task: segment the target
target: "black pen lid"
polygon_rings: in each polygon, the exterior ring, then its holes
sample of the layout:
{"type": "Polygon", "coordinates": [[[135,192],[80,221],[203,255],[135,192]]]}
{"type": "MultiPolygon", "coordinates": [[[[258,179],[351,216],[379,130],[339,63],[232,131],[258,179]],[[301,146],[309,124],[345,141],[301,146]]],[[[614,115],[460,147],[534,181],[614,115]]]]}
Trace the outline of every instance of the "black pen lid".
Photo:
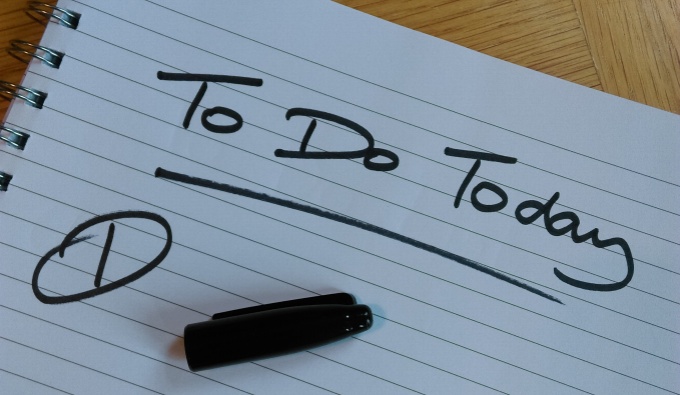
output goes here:
{"type": "Polygon", "coordinates": [[[372,316],[370,308],[364,305],[318,304],[277,308],[236,315],[187,325],[184,332],[184,341],[186,356],[189,367],[193,371],[269,357],[304,350],[338,340],[368,330],[372,324],[372,316]]]}

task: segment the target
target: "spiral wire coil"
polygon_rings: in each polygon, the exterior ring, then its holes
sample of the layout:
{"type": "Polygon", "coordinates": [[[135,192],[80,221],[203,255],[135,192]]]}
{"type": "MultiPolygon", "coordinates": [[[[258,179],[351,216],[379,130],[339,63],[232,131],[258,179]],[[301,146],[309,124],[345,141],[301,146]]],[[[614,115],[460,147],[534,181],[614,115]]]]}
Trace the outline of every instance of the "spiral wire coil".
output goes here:
{"type": "Polygon", "coordinates": [[[9,185],[12,178],[12,176],[8,174],[1,171],[0,172],[0,191],[6,191],[9,185]]]}
{"type": "Polygon", "coordinates": [[[65,54],[62,52],[56,51],[47,47],[20,40],[12,40],[10,43],[11,47],[7,49],[8,53],[15,58],[25,63],[29,63],[31,58],[35,58],[40,60],[51,67],[55,68],[59,68],[65,54]]]}
{"type": "Polygon", "coordinates": [[[30,136],[27,133],[2,125],[0,127],[0,140],[5,141],[9,145],[17,149],[22,150],[24,149],[27,141],[30,136]]]}
{"type": "MultiPolygon", "coordinates": [[[[44,46],[20,40],[12,40],[7,51],[13,57],[25,63],[29,63],[33,57],[54,68],[59,68],[65,54],[44,46]]],[[[64,8],[37,1],[30,1],[26,12],[32,18],[40,22],[53,20],[70,29],[77,29],[80,20],[81,14],[64,8]]],[[[19,99],[36,108],[41,109],[48,94],[39,90],[5,81],[0,81],[0,97],[8,100],[19,99]]],[[[0,124],[0,141],[13,148],[20,150],[25,148],[30,135],[22,131],[0,124]]],[[[0,170],[0,191],[7,191],[13,176],[0,170]]]]}
{"type": "Polygon", "coordinates": [[[0,81],[0,96],[8,100],[11,100],[15,98],[23,100],[30,105],[37,108],[42,108],[43,103],[47,96],[47,94],[38,90],[19,85],[4,81],[0,81]]]}
{"type": "Polygon", "coordinates": [[[81,14],[56,6],[36,1],[30,1],[28,7],[29,14],[34,13],[45,19],[56,19],[60,24],[72,29],[77,29],[81,14]]]}

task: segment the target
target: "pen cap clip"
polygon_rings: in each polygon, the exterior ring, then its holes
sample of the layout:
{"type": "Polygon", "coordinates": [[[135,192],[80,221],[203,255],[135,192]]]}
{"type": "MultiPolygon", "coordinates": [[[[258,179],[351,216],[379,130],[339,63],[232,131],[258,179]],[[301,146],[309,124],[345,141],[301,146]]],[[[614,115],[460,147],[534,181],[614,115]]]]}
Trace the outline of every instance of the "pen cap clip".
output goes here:
{"type": "Polygon", "coordinates": [[[268,309],[187,325],[184,334],[185,350],[188,364],[191,370],[201,370],[224,365],[264,358],[307,349],[329,343],[368,330],[372,324],[372,315],[369,306],[354,304],[350,305],[334,304],[330,305],[316,304],[268,309]]]}

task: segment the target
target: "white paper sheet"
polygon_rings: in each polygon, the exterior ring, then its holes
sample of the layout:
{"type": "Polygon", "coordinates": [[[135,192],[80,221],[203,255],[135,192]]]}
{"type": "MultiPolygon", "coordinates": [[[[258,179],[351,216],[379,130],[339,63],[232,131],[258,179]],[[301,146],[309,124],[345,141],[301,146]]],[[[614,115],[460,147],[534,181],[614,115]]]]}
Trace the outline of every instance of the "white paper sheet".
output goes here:
{"type": "MultiPolygon", "coordinates": [[[[680,213],[679,136],[680,117],[540,74],[327,2],[266,2],[69,0],[58,5],[82,14],[77,30],[50,23],[41,44],[67,54],[59,70],[34,61],[22,85],[49,93],[42,110],[15,101],[4,124],[31,134],[24,151],[1,145],[0,170],[15,177],[0,198],[0,378],[8,393],[466,393],[680,393],[680,213]],[[376,322],[371,330],[341,342],[295,354],[199,372],[188,370],[182,345],[183,327],[223,310],[340,291],[348,292],[372,308],[376,322]],[[37,263],[79,224],[102,214],[137,209],[161,215],[172,227],[171,251],[155,269],[125,286],[93,297],[62,304],[42,304],[31,290],[37,263]],[[362,159],[299,159],[276,156],[276,150],[299,151],[311,118],[285,115],[292,108],[314,109],[347,119],[370,131],[375,147],[399,156],[398,167],[388,171],[369,170],[362,159]],[[605,248],[572,241],[570,235],[551,236],[541,216],[528,226],[519,223],[514,210],[524,201],[546,202],[558,191],[560,196],[549,213],[574,212],[580,236],[597,227],[600,240],[624,240],[605,248]],[[157,71],[239,76],[263,79],[260,87],[211,82],[186,130],[181,125],[201,83],[158,80],[157,71]],[[155,177],[158,167],[314,208],[306,212],[249,197],[155,177]],[[232,109],[244,119],[241,130],[227,134],[212,133],[200,122],[204,110],[218,106],[232,109]],[[516,157],[514,165],[484,160],[455,208],[454,201],[475,160],[445,155],[446,148],[516,157]],[[620,283],[628,272],[622,244],[629,245],[634,262],[633,280],[620,290],[599,292],[571,285],[556,277],[554,268],[570,278],[594,284],[620,283]],[[501,201],[504,193],[508,202],[498,211],[482,212],[471,204],[474,196],[482,209],[501,201]],[[480,271],[450,259],[452,253],[488,267],[480,271]],[[473,189],[487,181],[496,192],[473,189]],[[339,222],[320,214],[331,213],[350,220],[339,222]]],[[[43,295],[62,296],[92,290],[109,220],[82,233],[95,236],[50,258],[36,281],[43,295]]],[[[160,252],[167,238],[162,227],[147,219],[119,219],[102,282],[103,287],[141,269],[160,252]]],[[[320,117],[305,152],[364,150],[368,139],[320,117]]],[[[226,126],[235,120],[218,114],[207,120],[226,126]]],[[[550,226],[561,228],[570,224],[564,218],[550,226]]],[[[381,157],[368,159],[383,164],[391,161],[381,157]]]]}

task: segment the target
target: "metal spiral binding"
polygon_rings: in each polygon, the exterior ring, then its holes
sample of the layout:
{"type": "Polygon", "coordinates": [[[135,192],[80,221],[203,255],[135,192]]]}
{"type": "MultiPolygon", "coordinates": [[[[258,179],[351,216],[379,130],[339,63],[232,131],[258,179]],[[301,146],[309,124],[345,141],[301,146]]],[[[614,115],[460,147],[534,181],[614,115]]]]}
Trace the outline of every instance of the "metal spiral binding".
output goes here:
{"type": "Polygon", "coordinates": [[[24,132],[2,125],[0,125],[0,140],[4,141],[10,146],[20,150],[24,149],[28,139],[30,135],[24,132]]]}
{"type": "Polygon", "coordinates": [[[0,172],[0,191],[6,191],[9,186],[12,176],[8,174],[1,171],[0,172]]]}
{"type": "Polygon", "coordinates": [[[41,108],[48,94],[40,91],[4,81],[0,81],[0,96],[11,101],[14,97],[23,100],[28,104],[39,109],[41,108]]]}
{"type": "Polygon", "coordinates": [[[20,40],[14,40],[10,42],[11,47],[7,49],[8,53],[15,58],[25,63],[29,63],[31,57],[38,59],[53,68],[59,68],[60,65],[65,54],[40,45],[32,44],[32,43],[20,40]]]}
{"type": "MultiPolygon", "coordinates": [[[[20,40],[11,41],[11,47],[7,50],[10,55],[28,64],[32,58],[36,58],[53,68],[59,68],[65,54],[43,46],[20,40]]],[[[29,1],[27,14],[34,19],[40,20],[33,15],[37,15],[46,20],[55,19],[62,25],[72,29],[77,29],[81,14],[67,9],[36,1],[29,1]]],[[[19,99],[24,100],[28,105],[41,109],[47,94],[38,90],[0,80],[0,97],[8,100],[19,99]]],[[[21,150],[25,149],[29,134],[0,124],[0,140],[12,147],[21,150]]],[[[0,192],[7,191],[13,176],[0,170],[0,192]]]]}
{"type": "Polygon", "coordinates": [[[54,18],[62,25],[72,29],[77,29],[81,14],[56,6],[36,1],[31,1],[28,6],[29,6],[28,12],[37,14],[46,19],[54,18]]]}

